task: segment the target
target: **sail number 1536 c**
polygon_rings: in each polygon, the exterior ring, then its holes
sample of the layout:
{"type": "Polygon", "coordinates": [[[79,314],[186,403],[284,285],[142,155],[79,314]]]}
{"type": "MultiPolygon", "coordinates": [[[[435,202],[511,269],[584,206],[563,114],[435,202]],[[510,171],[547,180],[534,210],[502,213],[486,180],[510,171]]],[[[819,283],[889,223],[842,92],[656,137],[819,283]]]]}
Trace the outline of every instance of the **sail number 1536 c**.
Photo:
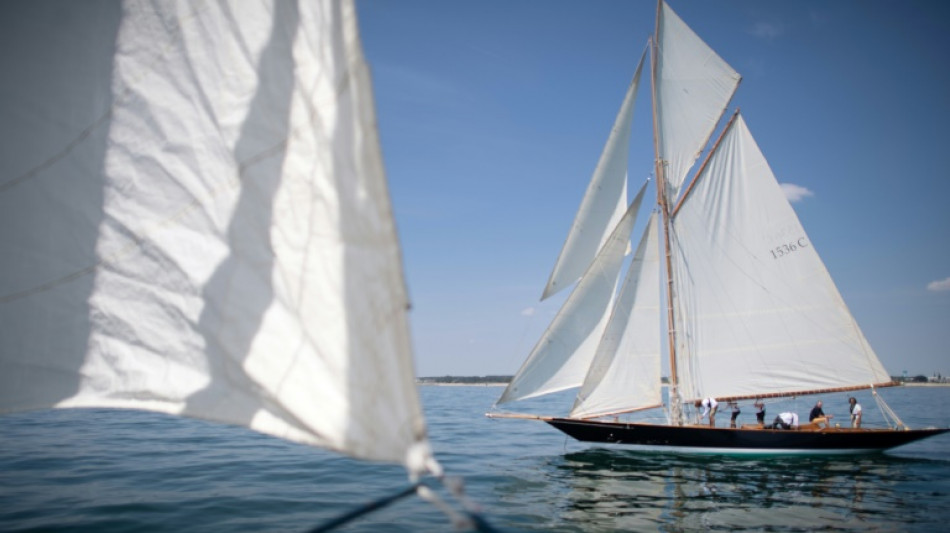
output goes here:
{"type": "Polygon", "coordinates": [[[770,251],[774,259],[778,259],[808,246],[807,240],[804,236],[795,241],[789,242],[772,249],[770,251]]]}

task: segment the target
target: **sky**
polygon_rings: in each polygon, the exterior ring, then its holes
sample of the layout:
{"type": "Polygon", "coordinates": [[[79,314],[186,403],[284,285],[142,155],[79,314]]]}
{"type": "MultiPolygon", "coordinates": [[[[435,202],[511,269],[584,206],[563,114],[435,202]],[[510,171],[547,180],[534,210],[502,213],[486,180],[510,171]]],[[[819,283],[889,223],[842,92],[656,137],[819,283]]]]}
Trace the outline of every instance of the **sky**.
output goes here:
{"type": "MultiPolygon", "coordinates": [[[[435,0],[357,0],[364,51],[372,72],[379,129],[412,305],[411,319],[417,376],[514,374],[569,292],[539,303],[539,298],[574,217],[638,61],[655,24],[655,1],[435,0]]],[[[677,0],[669,3],[679,16],[744,77],[729,109],[738,107],[862,330],[890,375],[950,374],[950,176],[950,2],[858,0],[778,2],[677,0]]],[[[653,173],[650,96],[641,92],[635,111],[628,177],[633,192],[653,173]]]]}

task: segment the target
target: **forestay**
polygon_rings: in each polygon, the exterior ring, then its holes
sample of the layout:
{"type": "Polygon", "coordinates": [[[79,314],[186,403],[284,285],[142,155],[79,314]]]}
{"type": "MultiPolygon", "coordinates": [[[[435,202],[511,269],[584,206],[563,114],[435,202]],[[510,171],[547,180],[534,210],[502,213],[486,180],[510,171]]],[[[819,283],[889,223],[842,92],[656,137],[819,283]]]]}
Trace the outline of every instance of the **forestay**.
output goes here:
{"type": "Polygon", "coordinates": [[[542,395],[581,386],[608,320],[625,252],[629,246],[630,235],[646,188],[645,183],[590,266],[569,296],[522,366],[513,378],[497,402],[499,404],[542,395]]]}
{"type": "Polygon", "coordinates": [[[650,218],[633,258],[614,308],[587,374],[569,416],[579,418],[593,417],[658,406],[661,402],[660,361],[660,305],[657,215],[655,212],[650,218]]]}
{"type": "Polygon", "coordinates": [[[738,73],[723,60],[662,1],[658,21],[654,96],[657,120],[657,138],[659,158],[666,162],[667,197],[671,200],[676,198],[689,170],[700,154],[725,110],[741,79],[738,73]]]}
{"type": "Polygon", "coordinates": [[[591,263],[625,211],[627,195],[627,171],[632,117],[646,52],[644,51],[639,62],[603,151],[593,174],[567,237],[544,290],[542,300],[576,282],[591,263]]]}
{"type": "Polygon", "coordinates": [[[683,319],[676,329],[684,350],[679,354],[678,365],[681,387],[685,398],[701,395],[723,397],[781,393],[880,383],[891,381],[853,318],[740,115],[724,138],[673,219],[674,243],[673,252],[678,308],[683,319]]]}
{"type": "Polygon", "coordinates": [[[0,28],[7,44],[0,52],[0,68],[4,73],[0,149],[0,240],[5,248],[0,274],[0,407],[6,412],[53,407],[115,407],[145,409],[237,424],[292,440],[326,447],[362,458],[405,463],[416,474],[432,465],[413,374],[407,323],[408,301],[377,135],[371,91],[352,1],[262,2],[20,2],[4,4],[0,28]]]}

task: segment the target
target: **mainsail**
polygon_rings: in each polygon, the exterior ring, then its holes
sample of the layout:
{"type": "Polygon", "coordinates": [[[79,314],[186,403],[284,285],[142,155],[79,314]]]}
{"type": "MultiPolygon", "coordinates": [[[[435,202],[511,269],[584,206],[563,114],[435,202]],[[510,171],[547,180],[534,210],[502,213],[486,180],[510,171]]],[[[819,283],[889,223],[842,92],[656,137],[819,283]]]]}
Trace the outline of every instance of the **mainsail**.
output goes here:
{"type": "Polygon", "coordinates": [[[19,2],[3,5],[0,70],[4,71],[0,153],[0,241],[4,250],[0,281],[0,410],[7,412],[53,407],[115,407],[145,409],[241,425],[294,441],[322,446],[361,458],[404,463],[414,475],[433,467],[413,373],[407,318],[408,299],[375,124],[373,101],[352,0],[232,2],[67,2],[19,2]]]}
{"type": "Polygon", "coordinates": [[[591,263],[626,209],[628,156],[633,112],[646,52],[644,51],[639,62],[598,163],[596,167],[561,252],[554,266],[542,296],[542,300],[576,282],[591,263]]]}
{"type": "Polygon", "coordinates": [[[889,382],[889,377],[860,330],[740,115],[729,129],[673,217],[675,279],[677,283],[677,301],[683,320],[677,329],[685,353],[678,353],[680,385],[685,397],[738,397],[857,386],[889,382]]]}

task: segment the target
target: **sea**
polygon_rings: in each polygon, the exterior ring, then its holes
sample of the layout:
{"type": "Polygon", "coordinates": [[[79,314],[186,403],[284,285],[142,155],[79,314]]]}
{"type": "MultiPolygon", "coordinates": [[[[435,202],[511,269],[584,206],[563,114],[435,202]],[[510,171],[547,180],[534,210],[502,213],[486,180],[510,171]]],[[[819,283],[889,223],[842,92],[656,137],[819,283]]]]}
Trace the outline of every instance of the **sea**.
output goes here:
{"type": "MultiPolygon", "coordinates": [[[[697,456],[636,452],[628,448],[577,442],[539,421],[490,419],[484,416],[503,389],[493,386],[421,386],[420,390],[434,450],[448,477],[465,486],[462,500],[435,483],[430,490],[449,508],[473,510],[496,531],[606,532],[611,531],[945,531],[950,520],[950,435],[943,435],[880,454],[860,456],[697,456]]],[[[137,411],[84,409],[34,412],[0,416],[0,531],[127,532],[166,532],[309,531],[363,504],[400,492],[410,483],[400,466],[359,461],[230,426],[137,411]]],[[[338,528],[346,532],[389,532],[454,531],[451,515],[414,494],[338,528]]],[[[950,387],[906,387],[880,390],[889,405],[911,427],[950,427],[950,387]]],[[[846,395],[824,395],[825,412],[837,415],[836,422],[847,422],[846,395]]],[[[865,423],[871,426],[884,420],[869,392],[854,393],[865,408],[865,423]]],[[[562,397],[534,407],[562,415],[571,405],[555,405],[562,397]]],[[[814,400],[812,396],[791,407],[805,417],[814,400]]],[[[751,405],[740,416],[740,422],[754,421],[751,405]]],[[[719,425],[728,424],[728,415],[719,413],[719,425]]]]}

